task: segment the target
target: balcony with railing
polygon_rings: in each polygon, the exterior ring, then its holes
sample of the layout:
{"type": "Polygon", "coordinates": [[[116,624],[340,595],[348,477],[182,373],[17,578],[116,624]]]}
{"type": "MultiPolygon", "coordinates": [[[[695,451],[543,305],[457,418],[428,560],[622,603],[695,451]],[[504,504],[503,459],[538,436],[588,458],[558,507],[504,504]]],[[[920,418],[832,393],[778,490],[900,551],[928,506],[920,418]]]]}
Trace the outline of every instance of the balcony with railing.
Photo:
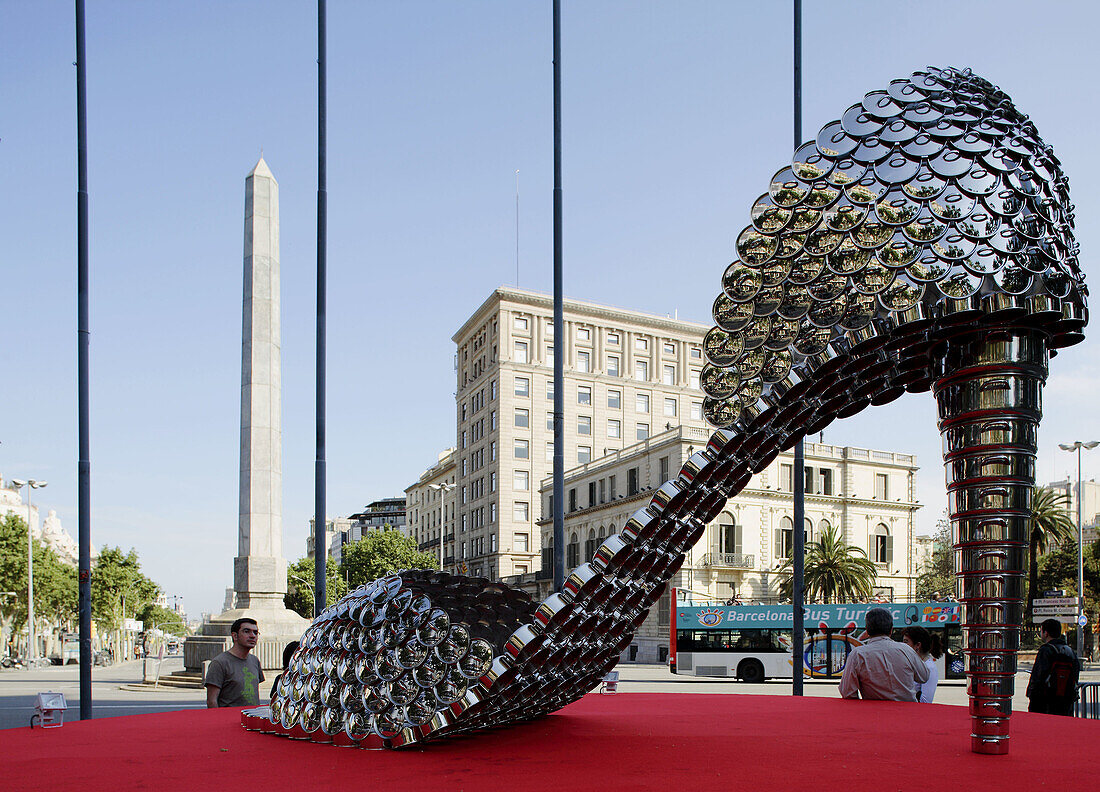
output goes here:
{"type": "Polygon", "coordinates": [[[702,566],[717,567],[735,569],[753,569],[755,566],[755,554],[735,553],[722,553],[712,552],[704,555],[702,561],[702,566]]]}

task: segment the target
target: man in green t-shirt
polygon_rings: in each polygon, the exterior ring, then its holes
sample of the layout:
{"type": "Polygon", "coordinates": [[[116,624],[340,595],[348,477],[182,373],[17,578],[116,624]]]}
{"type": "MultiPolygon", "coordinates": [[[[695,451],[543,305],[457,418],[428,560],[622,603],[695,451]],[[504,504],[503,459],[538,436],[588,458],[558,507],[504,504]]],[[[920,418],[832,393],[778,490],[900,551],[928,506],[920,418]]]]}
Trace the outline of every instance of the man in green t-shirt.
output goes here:
{"type": "Polygon", "coordinates": [[[232,647],[209,662],[204,683],[207,690],[207,708],[259,705],[259,683],[265,679],[258,658],[249,654],[258,642],[259,634],[257,622],[250,618],[240,618],[233,622],[231,629],[232,647]]]}

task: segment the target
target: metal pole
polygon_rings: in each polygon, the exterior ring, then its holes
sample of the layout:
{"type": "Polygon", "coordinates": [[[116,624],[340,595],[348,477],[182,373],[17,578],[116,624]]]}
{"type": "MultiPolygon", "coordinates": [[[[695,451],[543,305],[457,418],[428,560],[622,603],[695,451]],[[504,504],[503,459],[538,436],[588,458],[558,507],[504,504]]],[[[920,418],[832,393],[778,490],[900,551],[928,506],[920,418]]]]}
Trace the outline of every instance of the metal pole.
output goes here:
{"type": "Polygon", "coordinates": [[[560,592],[564,584],[565,550],[564,538],[564,343],[562,268],[562,191],[561,168],[561,66],[560,43],[560,0],[553,0],[553,42],[554,162],[553,214],[554,298],[554,409],[553,514],[554,565],[553,586],[555,592],[560,592]]]}
{"type": "Polygon", "coordinates": [[[1083,568],[1083,540],[1082,517],[1082,502],[1083,498],[1082,483],[1081,456],[1083,443],[1077,442],[1078,470],[1077,507],[1078,551],[1078,578],[1077,593],[1078,597],[1077,622],[1077,645],[1076,649],[1078,658],[1082,657],[1084,650],[1084,627],[1081,623],[1084,605],[1083,568]]]}
{"type": "Polygon", "coordinates": [[[326,0],[318,0],[318,180],[317,203],[317,300],[316,343],[316,448],[315,471],[315,534],[314,538],[315,572],[314,612],[318,616],[326,606],[326,580],[327,564],[325,408],[326,398],[326,240],[327,220],[326,155],[326,0]]]}
{"type": "Polygon", "coordinates": [[[28,637],[27,668],[34,667],[36,659],[33,596],[33,538],[31,497],[32,487],[31,482],[27,481],[27,502],[28,512],[27,527],[28,549],[28,593],[27,597],[28,615],[28,637]]]}
{"type": "Polygon", "coordinates": [[[89,401],[89,251],[88,236],[89,220],[87,170],[85,20],[84,0],[76,0],[77,137],[78,141],[78,190],[77,194],[78,236],[78,453],[78,599],[80,655],[79,691],[80,719],[92,719],[92,688],[91,567],[89,401]]]}
{"type": "MultiPolygon", "coordinates": [[[[804,628],[803,597],[805,541],[804,526],[805,519],[804,496],[804,440],[800,437],[795,446],[792,476],[793,490],[793,569],[792,592],[793,623],[792,628],[793,659],[792,674],[792,696],[803,696],[803,676],[804,628]]],[[[793,127],[794,147],[801,145],[802,130],[801,83],[802,70],[801,47],[801,0],[794,0],[793,49],[794,60],[793,75],[793,127]]]]}

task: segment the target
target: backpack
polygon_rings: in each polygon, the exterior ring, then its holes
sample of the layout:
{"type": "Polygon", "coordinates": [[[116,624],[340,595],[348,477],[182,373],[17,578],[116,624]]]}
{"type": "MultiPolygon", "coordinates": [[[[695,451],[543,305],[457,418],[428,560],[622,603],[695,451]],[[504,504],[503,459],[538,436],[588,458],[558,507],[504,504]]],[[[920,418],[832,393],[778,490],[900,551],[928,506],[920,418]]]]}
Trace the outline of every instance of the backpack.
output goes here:
{"type": "Polygon", "coordinates": [[[1077,660],[1071,649],[1067,646],[1056,646],[1049,671],[1044,681],[1044,687],[1049,697],[1059,699],[1076,699],[1076,689],[1079,676],[1079,669],[1077,660]]]}

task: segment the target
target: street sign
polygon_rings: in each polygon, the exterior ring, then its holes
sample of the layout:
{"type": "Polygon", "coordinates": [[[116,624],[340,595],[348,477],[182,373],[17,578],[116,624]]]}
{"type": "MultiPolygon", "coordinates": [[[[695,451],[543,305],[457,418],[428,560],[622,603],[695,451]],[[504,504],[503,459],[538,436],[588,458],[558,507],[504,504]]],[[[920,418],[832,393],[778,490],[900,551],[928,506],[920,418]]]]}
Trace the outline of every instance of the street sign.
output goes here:
{"type": "Polygon", "coordinates": [[[1034,613],[1032,619],[1033,624],[1038,624],[1048,619],[1053,619],[1064,625],[1071,625],[1076,624],[1077,614],[1064,614],[1046,615],[1034,613]]]}
{"type": "Polygon", "coordinates": [[[1075,608],[1035,608],[1033,612],[1036,617],[1053,618],[1063,616],[1071,618],[1075,620],[1077,616],[1077,612],[1075,608]]]}
{"type": "Polygon", "coordinates": [[[1071,608],[1075,610],[1078,604],[1078,597],[1052,597],[1050,598],[1038,598],[1034,599],[1033,604],[1036,609],[1043,607],[1054,607],[1059,606],[1065,608],[1071,608]]]}
{"type": "Polygon", "coordinates": [[[1078,617],[1077,622],[1079,626],[1083,627],[1087,625],[1087,616],[1083,613],[1078,617]]]}

